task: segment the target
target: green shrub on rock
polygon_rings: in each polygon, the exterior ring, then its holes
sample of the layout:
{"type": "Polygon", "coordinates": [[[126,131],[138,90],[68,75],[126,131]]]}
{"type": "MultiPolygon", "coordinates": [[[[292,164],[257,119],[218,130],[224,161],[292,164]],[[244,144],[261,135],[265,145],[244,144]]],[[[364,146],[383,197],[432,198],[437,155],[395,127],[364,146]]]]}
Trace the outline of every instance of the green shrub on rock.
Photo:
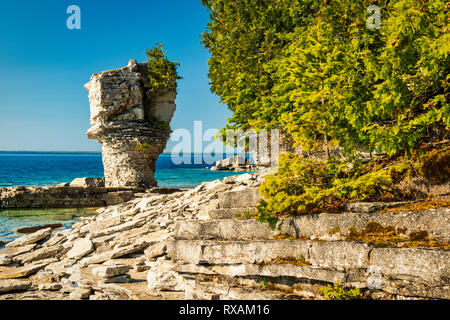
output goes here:
{"type": "Polygon", "coordinates": [[[342,287],[340,282],[338,282],[332,286],[330,285],[320,288],[320,290],[324,295],[325,300],[351,300],[362,299],[363,296],[358,288],[352,289],[345,289],[342,287]]]}
{"type": "Polygon", "coordinates": [[[384,168],[367,172],[367,165],[355,163],[352,167],[342,160],[330,159],[326,161],[321,161],[303,158],[294,154],[281,154],[278,172],[274,175],[267,175],[264,181],[259,188],[260,193],[264,200],[258,205],[258,220],[268,222],[273,226],[277,217],[317,212],[323,210],[334,211],[340,209],[343,203],[350,201],[358,201],[375,198],[393,192],[392,186],[393,182],[391,176],[392,168],[384,168]]]}
{"type": "Polygon", "coordinates": [[[150,105],[155,103],[158,96],[167,91],[172,91],[176,89],[176,80],[181,79],[177,73],[177,69],[180,64],[177,62],[173,62],[169,61],[166,55],[162,44],[158,44],[152,48],[147,50],[146,53],[148,59],[147,63],[149,84],[150,82],[150,88],[147,95],[151,98],[150,105]]]}

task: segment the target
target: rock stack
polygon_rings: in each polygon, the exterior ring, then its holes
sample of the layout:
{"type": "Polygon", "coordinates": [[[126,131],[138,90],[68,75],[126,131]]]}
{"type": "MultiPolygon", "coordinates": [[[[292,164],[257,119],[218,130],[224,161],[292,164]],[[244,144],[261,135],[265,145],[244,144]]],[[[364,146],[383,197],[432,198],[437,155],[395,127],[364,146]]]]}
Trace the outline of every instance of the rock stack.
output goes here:
{"type": "Polygon", "coordinates": [[[174,102],[176,97],[176,90],[163,93],[158,97],[151,97],[147,94],[149,87],[148,73],[146,63],[138,63],[131,59],[126,67],[94,74],[85,86],[89,92],[90,110],[91,114],[90,121],[92,126],[87,133],[88,138],[98,140],[102,145],[102,152],[106,187],[148,187],[157,185],[154,175],[156,160],[165,148],[171,132],[169,125],[176,107],[174,102]]]}

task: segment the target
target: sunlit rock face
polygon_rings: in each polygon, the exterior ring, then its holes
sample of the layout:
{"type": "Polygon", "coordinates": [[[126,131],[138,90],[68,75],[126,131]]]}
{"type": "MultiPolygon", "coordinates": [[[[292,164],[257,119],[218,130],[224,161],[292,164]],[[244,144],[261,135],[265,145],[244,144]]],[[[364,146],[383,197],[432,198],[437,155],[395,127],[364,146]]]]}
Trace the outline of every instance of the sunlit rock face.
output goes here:
{"type": "Polygon", "coordinates": [[[102,151],[105,179],[105,187],[149,187],[157,185],[154,175],[156,160],[165,148],[171,132],[169,125],[175,110],[176,90],[166,92],[156,98],[156,103],[150,104],[150,98],[147,94],[149,88],[148,73],[146,63],[138,63],[131,59],[126,67],[94,74],[84,88],[89,89],[90,112],[90,121],[91,127],[87,133],[88,139],[97,139],[102,145],[102,151]]]}

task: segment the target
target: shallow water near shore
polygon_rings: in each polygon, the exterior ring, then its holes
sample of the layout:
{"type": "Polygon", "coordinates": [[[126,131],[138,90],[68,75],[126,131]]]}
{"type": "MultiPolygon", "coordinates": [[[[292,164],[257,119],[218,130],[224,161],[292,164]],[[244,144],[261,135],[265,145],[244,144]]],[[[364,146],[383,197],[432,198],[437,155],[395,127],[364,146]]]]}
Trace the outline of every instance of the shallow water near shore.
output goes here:
{"type": "Polygon", "coordinates": [[[24,235],[13,232],[16,230],[21,228],[28,227],[59,223],[62,224],[62,228],[69,228],[76,222],[80,221],[80,217],[92,216],[96,214],[96,208],[74,208],[72,209],[36,209],[14,210],[0,210],[0,240],[6,243],[24,235]]]}

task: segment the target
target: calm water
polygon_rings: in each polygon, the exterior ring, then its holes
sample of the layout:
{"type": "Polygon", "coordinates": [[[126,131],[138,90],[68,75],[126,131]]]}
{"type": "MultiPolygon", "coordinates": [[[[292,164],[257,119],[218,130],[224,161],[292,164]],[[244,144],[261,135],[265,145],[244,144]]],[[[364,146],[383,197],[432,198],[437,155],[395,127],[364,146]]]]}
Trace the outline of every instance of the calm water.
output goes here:
{"type": "MultiPolygon", "coordinates": [[[[0,152],[0,187],[21,186],[45,186],[54,185],[65,182],[69,182],[78,177],[103,177],[102,159],[100,154],[49,153],[28,153],[0,152]]],[[[227,176],[245,173],[240,172],[212,171],[208,169],[213,165],[206,162],[204,157],[200,154],[184,155],[182,164],[174,164],[171,155],[163,154],[157,159],[155,177],[161,187],[192,188],[205,181],[212,181],[218,179],[222,179],[227,176]]],[[[56,209],[54,210],[0,210],[0,241],[9,241],[19,236],[13,232],[19,228],[52,223],[60,223],[67,227],[78,221],[80,216],[91,215],[94,211],[83,209],[56,209]]],[[[226,158],[228,155],[219,155],[215,160],[226,158]]]]}
{"type": "Polygon", "coordinates": [[[67,228],[71,226],[81,218],[79,217],[94,215],[96,208],[84,208],[80,209],[51,209],[39,210],[35,209],[21,210],[0,210],[0,241],[9,242],[20,236],[13,231],[20,228],[58,223],[62,224],[63,228],[67,228]]]}
{"type": "MultiPolygon", "coordinates": [[[[22,186],[42,186],[55,185],[64,182],[69,182],[78,177],[103,177],[103,166],[100,154],[23,153],[10,153],[0,152],[0,187],[5,187],[21,185],[22,186]]],[[[204,157],[200,154],[195,154],[185,155],[182,159],[184,163],[180,164],[175,164],[172,160],[171,155],[163,154],[157,159],[155,177],[161,187],[173,187],[192,188],[205,181],[210,181],[218,179],[222,179],[226,176],[238,174],[234,172],[218,171],[214,171],[208,170],[212,165],[205,162],[204,157]]],[[[217,158],[223,159],[227,155],[221,155],[217,158]]]]}

